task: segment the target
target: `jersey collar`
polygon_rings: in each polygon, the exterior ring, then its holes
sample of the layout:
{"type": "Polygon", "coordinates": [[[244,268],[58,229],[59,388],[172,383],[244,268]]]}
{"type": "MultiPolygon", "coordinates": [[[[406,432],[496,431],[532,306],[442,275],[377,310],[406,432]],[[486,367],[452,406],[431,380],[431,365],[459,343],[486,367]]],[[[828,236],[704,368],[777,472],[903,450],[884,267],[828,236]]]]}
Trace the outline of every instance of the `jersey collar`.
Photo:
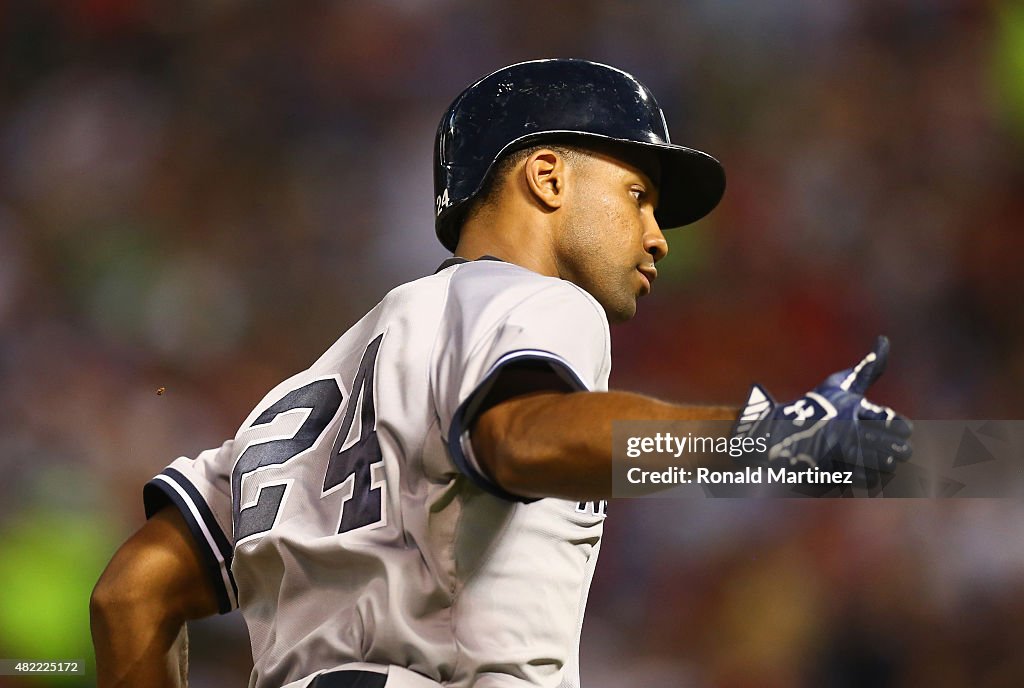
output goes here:
{"type": "MultiPolygon", "coordinates": [[[[452,266],[464,263],[473,262],[465,258],[457,256],[452,256],[441,263],[439,267],[435,270],[435,274],[452,266]]],[[[476,260],[487,260],[503,262],[502,259],[489,255],[484,255],[476,260]]]]}

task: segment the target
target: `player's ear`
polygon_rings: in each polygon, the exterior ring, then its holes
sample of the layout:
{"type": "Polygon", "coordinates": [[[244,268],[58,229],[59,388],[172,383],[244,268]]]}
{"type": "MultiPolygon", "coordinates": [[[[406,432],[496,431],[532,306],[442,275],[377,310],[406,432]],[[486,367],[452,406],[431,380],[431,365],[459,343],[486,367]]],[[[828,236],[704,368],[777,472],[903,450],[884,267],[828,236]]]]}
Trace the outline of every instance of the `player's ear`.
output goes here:
{"type": "Polygon", "coordinates": [[[526,160],[523,171],[527,188],[531,196],[543,207],[552,210],[561,207],[564,197],[567,167],[564,156],[551,149],[542,148],[529,155],[526,160]]]}

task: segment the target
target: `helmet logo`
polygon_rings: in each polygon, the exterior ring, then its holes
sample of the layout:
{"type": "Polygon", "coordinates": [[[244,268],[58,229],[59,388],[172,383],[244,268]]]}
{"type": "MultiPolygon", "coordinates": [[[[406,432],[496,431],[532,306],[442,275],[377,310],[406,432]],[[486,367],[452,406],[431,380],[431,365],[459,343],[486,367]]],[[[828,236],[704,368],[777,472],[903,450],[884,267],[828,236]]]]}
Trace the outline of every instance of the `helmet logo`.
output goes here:
{"type": "Polygon", "coordinates": [[[448,207],[451,203],[449,196],[448,188],[445,188],[442,195],[438,196],[436,199],[436,215],[440,215],[443,210],[448,207]]]}

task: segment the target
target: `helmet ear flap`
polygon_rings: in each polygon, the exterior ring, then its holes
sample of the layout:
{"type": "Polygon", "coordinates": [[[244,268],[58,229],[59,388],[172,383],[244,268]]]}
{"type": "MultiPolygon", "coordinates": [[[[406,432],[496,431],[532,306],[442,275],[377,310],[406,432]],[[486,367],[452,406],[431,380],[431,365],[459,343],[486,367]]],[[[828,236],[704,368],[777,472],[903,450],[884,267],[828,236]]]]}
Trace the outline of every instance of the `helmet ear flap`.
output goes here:
{"type": "MultiPolygon", "coordinates": [[[[448,187],[443,188],[435,200],[436,208],[435,231],[440,242],[450,251],[454,252],[457,245],[461,228],[475,201],[484,197],[487,193],[493,176],[492,171],[497,168],[502,156],[498,157],[487,169],[475,176],[479,177],[478,185],[469,193],[457,199],[450,191],[448,187]]],[[[467,178],[471,175],[466,174],[467,178]]]]}
{"type": "Polygon", "coordinates": [[[454,253],[457,245],[461,228],[467,213],[467,203],[462,203],[459,208],[454,208],[445,214],[445,218],[436,222],[436,231],[438,239],[446,249],[454,253]]]}

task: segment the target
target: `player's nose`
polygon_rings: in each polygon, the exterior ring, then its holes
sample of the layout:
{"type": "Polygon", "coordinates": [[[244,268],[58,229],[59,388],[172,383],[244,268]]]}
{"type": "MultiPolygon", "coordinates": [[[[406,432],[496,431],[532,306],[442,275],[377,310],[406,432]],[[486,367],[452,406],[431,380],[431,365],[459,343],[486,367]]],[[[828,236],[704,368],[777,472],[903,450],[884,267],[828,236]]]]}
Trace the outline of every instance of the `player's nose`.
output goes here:
{"type": "Polygon", "coordinates": [[[652,256],[655,262],[659,261],[668,254],[668,245],[659,225],[652,215],[648,219],[645,225],[645,231],[643,240],[644,250],[652,256]]]}

